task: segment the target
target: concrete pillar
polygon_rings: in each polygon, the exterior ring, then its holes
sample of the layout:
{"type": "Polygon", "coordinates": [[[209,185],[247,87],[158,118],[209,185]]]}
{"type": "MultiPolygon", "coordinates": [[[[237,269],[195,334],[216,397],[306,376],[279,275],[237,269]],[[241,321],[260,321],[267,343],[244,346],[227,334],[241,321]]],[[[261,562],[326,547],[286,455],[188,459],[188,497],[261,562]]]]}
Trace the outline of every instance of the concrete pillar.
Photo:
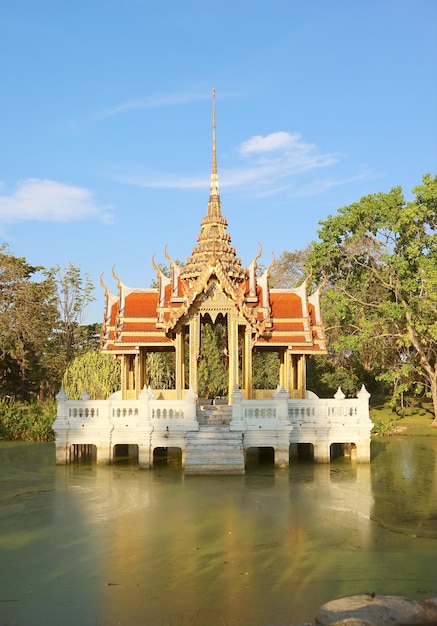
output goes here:
{"type": "Polygon", "coordinates": [[[288,442],[285,444],[275,445],[274,452],[274,462],[276,468],[289,468],[289,446],[288,442]]]}
{"type": "Polygon", "coordinates": [[[138,444],[138,461],[140,469],[148,469],[152,466],[150,458],[150,448],[149,444],[138,444]]]}
{"type": "Polygon", "coordinates": [[[56,441],[56,464],[59,465],[63,465],[68,464],[68,446],[66,442],[58,441],[56,441]]]}
{"type": "Polygon", "coordinates": [[[356,444],[356,457],[357,462],[370,462],[371,458],[370,449],[370,436],[369,439],[360,440],[356,444]]]}
{"type": "Polygon", "coordinates": [[[328,442],[318,442],[314,444],[314,462],[319,463],[330,463],[330,446],[328,442]]]}
{"type": "Polygon", "coordinates": [[[111,464],[112,460],[112,451],[111,446],[108,442],[104,444],[96,444],[97,452],[97,458],[96,460],[97,464],[111,464]]]}

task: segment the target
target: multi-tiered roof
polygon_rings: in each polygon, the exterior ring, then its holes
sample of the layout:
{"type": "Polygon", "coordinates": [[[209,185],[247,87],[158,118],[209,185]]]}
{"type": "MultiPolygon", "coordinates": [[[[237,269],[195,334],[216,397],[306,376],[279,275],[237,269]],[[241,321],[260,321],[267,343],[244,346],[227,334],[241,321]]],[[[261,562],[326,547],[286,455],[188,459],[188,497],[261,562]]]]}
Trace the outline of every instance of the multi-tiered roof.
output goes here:
{"type": "Polygon", "coordinates": [[[212,129],[212,165],[210,191],[207,213],[201,222],[201,231],[197,238],[197,243],[183,268],[178,266],[165,251],[165,255],[170,264],[170,277],[165,276],[159,267],[152,261],[158,275],[158,289],[129,288],[113,273],[118,285],[117,295],[113,294],[105,287],[105,315],[102,334],[102,349],[119,355],[137,352],[140,347],[171,347],[174,336],[180,326],[188,323],[190,318],[198,309],[200,300],[212,297],[211,289],[218,285],[225,297],[234,304],[240,317],[251,328],[255,347],[286,347],[296,354],[311,354],[325,351],[325,339],[320,313],[319,290],[308,296],[306,280],[298,289],[270,289],[268,282],[270,266],[261,277],[257,276],[257,263],[261,250],[247,268],[243,268],[241,262],[231,244],[231,237],[227,230],[227,219],[222,215],[217,170],[215,105],[215,94],[213,90],[212,129]]]}

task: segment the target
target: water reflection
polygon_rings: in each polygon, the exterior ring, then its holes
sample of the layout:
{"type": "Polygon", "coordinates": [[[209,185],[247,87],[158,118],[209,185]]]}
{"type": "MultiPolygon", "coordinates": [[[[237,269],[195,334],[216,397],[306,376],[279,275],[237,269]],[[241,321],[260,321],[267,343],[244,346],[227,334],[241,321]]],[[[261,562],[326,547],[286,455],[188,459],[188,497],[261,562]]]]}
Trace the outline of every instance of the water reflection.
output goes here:
{"type": "Polygon", "coordinates": [[[335,597],[370,591],[422,597],[437,595],[436,533],[437,491],[436,459],[437,440],[394,438],[377,444],[370,466],[341,459],[330,465],[294,462],[288,470],[276,470],[268,465],[253,465],[245,476],[215,477],[184,476],[180,470],[165,466],[139,471],[134,465],[119,463],[111,467],[86,465],[55,467],[53,445],[0,443],[0,625],[29,624],[169,625],[216,624],[238,625],[287,624],[311,621],[320,605],[335,597]]]}
{"type": "Polygon", "coordinates": [[[371,466],[372,490],[375,496],[375,503],[372,513],[373,519],[382,525],[395,531],[413,536],[437,538],[437,520],[436,489],[437,479],[436,446],[431,446],[425,438],[408,439],[404,438],[398,438],[394,445],[386,446],[383,455],[377,457],[371,466]]]}

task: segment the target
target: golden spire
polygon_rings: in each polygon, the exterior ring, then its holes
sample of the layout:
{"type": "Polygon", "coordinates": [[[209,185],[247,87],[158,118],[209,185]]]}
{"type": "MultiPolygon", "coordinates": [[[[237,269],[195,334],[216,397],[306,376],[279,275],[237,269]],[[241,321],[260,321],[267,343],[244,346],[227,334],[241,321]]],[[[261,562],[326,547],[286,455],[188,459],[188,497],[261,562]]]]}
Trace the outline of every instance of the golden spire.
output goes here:
{"type": "Polygon", "coordinates": [[[201,231],[197,237],[198,246],[192,249],[192,257],[187,259],[186,267],[181,273],[181,278],[193,278],[199,276],[210,261],[215,265],[217,260],[222,264],[224,271],[235,278],[241,279],[245,278],[245,271],[241,266],[241,259],[237,258],[235,249],[231,245],[231,236],[226,232],[227,220],[222,216],[219,192],[217,164],[216,138],[215,91],[213,87],[212,92],[212,162],[210,192],[207,214],[201,221],[201,231]]]}
{"type": "Polygon", "coordinates": [[[215,104],[215,87],[212,90],[212,169],[211,174],[210,197],[210,201],[214,197],[218,198],[219,194],[218,179],[217,166],[216,143],[216,127],[215,104]]]}

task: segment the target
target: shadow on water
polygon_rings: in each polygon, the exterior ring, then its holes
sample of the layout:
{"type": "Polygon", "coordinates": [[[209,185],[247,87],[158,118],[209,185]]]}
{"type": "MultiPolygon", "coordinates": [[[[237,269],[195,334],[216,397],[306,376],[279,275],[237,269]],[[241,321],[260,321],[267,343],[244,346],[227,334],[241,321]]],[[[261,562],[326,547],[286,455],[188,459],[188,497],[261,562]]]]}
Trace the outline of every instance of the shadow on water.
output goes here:
{"type": "Polygon", "coordinates": [[[164,448],[155,454],[153,470],[140,470],[130,450],[119,449],[112,467],[85,463],[56,467],[53,444],[0,444],[0,624],[25,626],[95,624],[100,626],[224,624],[231,626],[260,626],[312,622],[319,607],[329,599],[368,591],[422,598],[437,595],[437,442],[431,439],[398,437],[375,442],[372,464],[358,464],[344,457],[320,466],[302,458],[291,461],[289,469],[275,470],[271,451],[254,452],[244,476],[183,476],[179,454],[164,448]]]}

